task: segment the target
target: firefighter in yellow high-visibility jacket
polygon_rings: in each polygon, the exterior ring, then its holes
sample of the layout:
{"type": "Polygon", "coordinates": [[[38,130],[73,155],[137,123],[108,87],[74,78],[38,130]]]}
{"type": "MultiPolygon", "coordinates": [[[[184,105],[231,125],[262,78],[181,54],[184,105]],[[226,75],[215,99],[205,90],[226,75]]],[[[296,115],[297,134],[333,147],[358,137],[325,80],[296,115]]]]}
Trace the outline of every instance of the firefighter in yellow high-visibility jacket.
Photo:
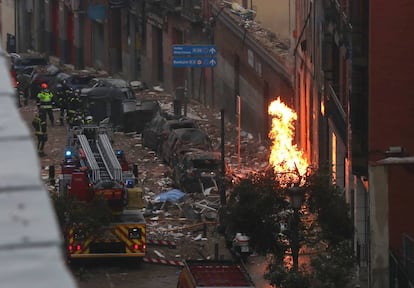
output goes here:
{"type": "Polygon", "coordinates": [[[48,116],[52,126],[54,126],[53,104],[54,100],[53,98],[53,94],[48,90],[48,86],[45,82],[41,84],[41,89],[42,89],[37,95],[38,105],[39,107],[39,111],[43,112],[48,116]]]}

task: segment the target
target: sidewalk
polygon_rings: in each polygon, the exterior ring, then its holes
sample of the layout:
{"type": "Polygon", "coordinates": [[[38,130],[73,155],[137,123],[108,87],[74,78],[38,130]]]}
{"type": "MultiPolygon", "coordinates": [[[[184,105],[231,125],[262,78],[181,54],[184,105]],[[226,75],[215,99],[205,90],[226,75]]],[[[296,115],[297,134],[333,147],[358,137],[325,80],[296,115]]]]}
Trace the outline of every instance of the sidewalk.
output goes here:
{"type": "MultiPolygon", "coordinates": [[[[251,278],[255,284],[256,288],[273,288],[268,283],[263,277],[266,267],[266,260],[264,256],[253,255],[248,258],[248,261],[245,266],[251,278]]],[[[217,234],[214,231],[209,239],[210,251],[215,251],[215,245],[218,244],[218,259],[230,260],[234,258],[231,252],[226,246],[226,244],[224,236],[217,234]]],[[[213,252],[211,255],[215,255],[213,252]]]]}
{"type": "Polygon", "coordinates": [[[257,288],[272,288],[272,287],[267,280],[265,280],[263,276],[265,272],[266,268],[266,260],[265,256],[253,255],[251,255],[248,259],[248,261],[246,265],[246,267],[251,277],[257,288]]]}
{"type": "MultiPolygon", "coordinates": [[[[266,268],[266,257],[264,256],[254,254],[249,257],[247,262],[245,266],[251,278],[255,284],[257,288],[273,288],[269,284],[267,280],[265,280],[263,276],[265,272],[266,268]]],[[[222,259],[229,260],[234,259],[232,254],[226,246],[225,239],[223,235],[219,235],[213,232],[209,239],[210,251],[212,251],[211,255],[216,255],[214,254],[215,248],[215,244],[219,245],[218,246],[218,259],[222,259]]],[[[368,288],[368,280],[366,268],[360,268],[355,274],[353,281],[352,280],[348,288],[368,288]]]]}

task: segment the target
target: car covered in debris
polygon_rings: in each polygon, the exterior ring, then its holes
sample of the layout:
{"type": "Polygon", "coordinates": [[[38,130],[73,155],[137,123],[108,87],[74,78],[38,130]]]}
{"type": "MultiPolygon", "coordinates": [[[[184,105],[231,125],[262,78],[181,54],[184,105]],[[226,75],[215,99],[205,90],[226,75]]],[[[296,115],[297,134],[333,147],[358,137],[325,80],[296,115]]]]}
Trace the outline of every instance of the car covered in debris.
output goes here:
{"type": "Polygon", "coordinates": [[[31,66],[44,66],[48,65],[48,61],[47,58],[39,55],[21,55],[13,53],[12,53],[11,57],[12,61],[12,65],[11,69],[17,74],[19,74],[25,68],[31,66]]]}
{"type": "Polygon", "coordinates": [[[24,97],[25,101],[25,105],[27,105],[27,100],[30,98],[34,98],[37,96],[35,95],[30,95],[30,86],[31,78],[33,77],[35,69],[38,66],[29,66],[25,67],[16,75],[17,85],[18,92],[24,97]]]}
{"type": "Polygon", "coordinates": [[[154,151],[159,155],[161,154],[162,143],[167,139],[171,131],[175,129],[182,128],[199,128],[199,126],[195,120],[173,114],[164,113],[160,113],[153,118],[150,122],[146,123],[142,131],[142,142],[144,146],[154,151]]]}
{"type": "Polygon", "coordinates": [[[92,78],[89,82],[87,87],[80,90],[80,94],[82,101],[95,121],[99,122],[109,117],[111,123],[118,129],[123,129],[125,124],[125,118],[124,120],[125,113],[131,109],[130,106],[135,110],[136,104],[135,94],[129,83],[123,79],[113,78],[92,78]]]}
{"type": "Polygon", "coordinates": [[[78,90],[83,88],[88,87],[90,80],[94,78],[94,75],[84,74],[78,74],[74,73],[69,74],[64,72],[61,72],[49,82],[49,89],[53,92],[55,96],[59,94],[63,94],[67,98],[72,95],[78,90]]]}
{"type": "Polygon", "coordinates": [[[32,98],[37,96],[37,95],[41,90],[41,84],[46,83],[49,85],[57,75],[61,72],[60,68],[52,64],[45,66],[37,66],[34,70],[30,80],[30,93],[32,98]]]}
{"type": "Polygon", "coordinates": [[[92,79],[94,79],[94,75],[79,73],[81,74],[73,74],[69,75],[60,81],[60,85],[61,84],[63,89],[75,91],[76,90],[85,88],[89,86],[92,79]]]}
{"type": "Polygon", "coordinates": [[[119,92],[116,94],[122,95],[122,99],[135,99],[135,94],[130,83],[122,79],[118,78],[109,78],[111,77],[103,78],[97,78],[95,77],[90,80],[85,88],[81,89],[81,95],[85,97],[91,96],[92,97],[103,96],[107,96],[115,91],[119,92]]]}
{"type": "Polygon", "coordinates": [[[162,145],[162,143],[168,139],[169,135],[173,130],[183,128],[195,128],[199,129],[200,128],[198,124],[195,120],[185,117],[181,117],[177,119],[172,119],[165,122],[161,128],[161,129],[159,137],[160,144],[162,145]]]}
{"type": "Polygon", "coordinates": [[[165,117],[160,114],[158,114],[150,121],[146,123],[142,131],[142,142],[143,146],[148,148],[158,153],[159,149],[160,139],[160,133],[164,123],[168,121],[165,117]]]}
{"type": "Polygon", "coordinates": [[[176,164],[176,160],[179,154],[191,148],[195,148],[200,149],[206,151],[213,151],[212,146],[210,138],[206,132],[198,128],[180,128],[171,131],[167,140],[163,142],[161,154],[161,159],[172,167],[176,164]]]}
{"type": "Polygon", "coordinates": [[[222,166],[221,155],[219,152],[211,151],[206,151],[198,149],[189,149],[178,158],[176,163],[173,168],[173,180],[183,191],[188,193],[197,192],[205,193],[206,189],[211,188],[218,190],[218,184],[222,171],[222,166]]]}
{"type": "Polygon", "coordinates": [[[125,132],[131,132],[142,133],[145,125],[162,112],[161,105],[157,100],[149,99],[144,99],[140,100],[130,100],[124,104],[124,122],[125,132]]]}

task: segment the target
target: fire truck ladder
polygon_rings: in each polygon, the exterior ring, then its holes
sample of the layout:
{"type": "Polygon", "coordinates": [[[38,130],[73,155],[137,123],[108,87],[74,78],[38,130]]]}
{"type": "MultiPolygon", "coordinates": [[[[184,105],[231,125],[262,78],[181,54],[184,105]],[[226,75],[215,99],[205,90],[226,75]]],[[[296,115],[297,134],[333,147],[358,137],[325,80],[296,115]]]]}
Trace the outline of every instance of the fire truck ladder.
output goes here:
{"type": "Polygon", "coordinates": [[[122,181],[122,169],[116,156],[113,150],[109,140],[106,134],[99,134],[96,141],[89,142],[86,136],[81,134],[77,136],[82,148],[85,153],[88,166],[92,173],[91,174],[92,180],[95,184],[100,181],[112,181],[110,180],[122,181]]]}

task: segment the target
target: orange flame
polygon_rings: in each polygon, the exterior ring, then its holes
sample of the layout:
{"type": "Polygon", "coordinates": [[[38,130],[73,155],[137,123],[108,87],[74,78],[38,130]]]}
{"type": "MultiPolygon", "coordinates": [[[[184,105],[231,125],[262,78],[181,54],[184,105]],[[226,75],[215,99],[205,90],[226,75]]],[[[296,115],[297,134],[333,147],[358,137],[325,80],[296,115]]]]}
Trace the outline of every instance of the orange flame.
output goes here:
{"type": "Polygon", "coordinates": [[[278,98],[270,103],[268,110],[269,115],[272,116],[272,126],[268,136],[273,142],[269,159],[269,162],[278,176],[281,183],[284,184],[300,181],[301,176],[305,175],[306,171],[309,166],[307,160],[304,156],[303,151],[299,150],[293,143],[295,128],[294,124],[297,119],[297,114],[287,106],[278,98]]]}

